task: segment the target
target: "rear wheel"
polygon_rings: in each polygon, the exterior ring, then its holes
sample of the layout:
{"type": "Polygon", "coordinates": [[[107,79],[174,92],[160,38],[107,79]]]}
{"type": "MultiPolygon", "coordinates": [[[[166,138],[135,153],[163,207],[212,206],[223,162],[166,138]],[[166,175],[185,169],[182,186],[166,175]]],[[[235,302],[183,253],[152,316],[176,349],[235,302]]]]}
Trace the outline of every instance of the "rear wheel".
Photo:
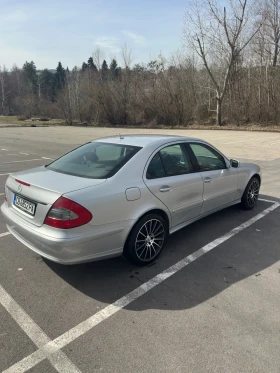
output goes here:
{"type": "Polygon", "coordinates": [[[246,188],[243,194],[241,201],[242,205],[245,209],[250,210],[254,208],[257,202],[259,194],[260,184],[260,183],[257,177],[253,177],[248,183],[246,188]]]}
{"type": "Polygon", "coordinates": [[[154,214],[150,214],[143,217],[134,227],[130,235],[126,244],[124,252],[124,256],[130,261],[136,264],[141,265],[146,265],[154,261],[160,254],[162,250],[164,245],[167,232],[167,225],[164,219],[160,215],[154,214]]]}

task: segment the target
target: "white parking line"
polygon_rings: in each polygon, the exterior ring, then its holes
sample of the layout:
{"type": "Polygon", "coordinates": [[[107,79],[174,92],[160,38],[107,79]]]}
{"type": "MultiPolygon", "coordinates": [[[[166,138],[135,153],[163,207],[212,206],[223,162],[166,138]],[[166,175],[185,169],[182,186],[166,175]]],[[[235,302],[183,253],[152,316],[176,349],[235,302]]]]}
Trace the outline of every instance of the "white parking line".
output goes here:
{"type": "Polygon", "coordinates": [[[5,233],[0,233],[0,238],[11,234],[10,232],[3,232],[5,233]]]}
{"type": "MultiPolygon", "coordinates": [[[[42,347],[51,340],[43,331],[17,303],[5,290],[0,284],[0,303],[12,317],[38,348],[42,347]]],[[[47,357],[51,363],[56,369],[58,372],[65,373],[80,373],[80,371],[68,358],[62,351],[58,350],[53,354],[47,357]]],[[[22,370],[18,369],[13,372],[21,372],[22,370]]]]}
{"type": "Polygon", "coordinates": [[[260,201],[271,203],[277,203],[277,201],[264,199],[262,198],[258,198],[259,202],[260,201]]]}
{"type": "Polygon", "coordinates": [[[26,162],[40,160],[42,159],[40,158],[36,159],[28,159],[16,161],[4,162],[0,162],[0,164],[4,164],[15,163],[26,162]]]}
{"type": "Polygon", "coordinates": [[[8,149],[0,149],[3,151],[8,151],[8,149]]]}
{"type": "Polygon", "coordinates": [[[0,193],[0,195],[4,195],[4,193],[0,193]]]}
{"type": "Polygon", "coordinates": [[[25,155],[30,155],[28,153],[20,152],[20,154],[25,155]]]}
{"type": "Polygon", "coordinates": [[[49,160],[55,160],[53,158],[43,157],[41,158],[49,160]]]}
{"type": "Polygon", "coordinates": [[[128,305],[176,273],[215,248],[253,224],[280,206],[280,203],[276,202],[271,206],[247,221],[206,245],[162,272],[156,276],[129,293],[118,300],[74,327],[60,336],[41,347],[36,351],[4,371],[3,373],[14,373],[25,372],[53,354],[59,351],[67,345],[75,340],[128,305]]]}
{"type": "Polygon", "coordinates": [[[0,176],[3,176],[11,174],[9,173],[3,173],[5,174],[0,174],[0,176]]]}

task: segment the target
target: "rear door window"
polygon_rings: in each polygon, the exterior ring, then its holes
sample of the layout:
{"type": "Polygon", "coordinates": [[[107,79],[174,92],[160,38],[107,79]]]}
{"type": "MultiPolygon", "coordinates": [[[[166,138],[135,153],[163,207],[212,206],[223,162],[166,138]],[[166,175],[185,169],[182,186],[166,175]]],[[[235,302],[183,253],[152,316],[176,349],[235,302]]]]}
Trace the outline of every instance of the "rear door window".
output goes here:
{"type": "Polygon", "coordinates": [[[146,176],[148,180],[149,179],[154,179],[164,177],[166,176],[165,170],[159,153],[157,153],[152,159],[148,167],[146,176]]]}
{"type": "Polygon", "coordinates": [[[166,147],[160,150],[152,159],[148,167],[146,175],[147,179],[153,179],[157,178],[187,174],[193,172],[193,167],[189,156],[185,149],[184,145],[180,144],[174,144],[166,147]]]}
{"type": "Polygon", "coordinates": [[[164,167],[167,176],[172,176],[185,174],[193,172],[192,164],[189,156],[181,144],[175,144],[177,145],[172,145],[164,148],[160,150],[160,154],[164,167]]]}

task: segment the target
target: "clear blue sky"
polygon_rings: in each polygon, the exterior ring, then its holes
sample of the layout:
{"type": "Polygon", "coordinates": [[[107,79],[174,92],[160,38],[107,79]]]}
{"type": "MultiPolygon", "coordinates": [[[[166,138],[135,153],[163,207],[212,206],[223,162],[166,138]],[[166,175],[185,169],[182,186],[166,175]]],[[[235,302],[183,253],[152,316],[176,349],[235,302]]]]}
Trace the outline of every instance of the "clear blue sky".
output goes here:
{"type": "Polygon", "coordinates": [[[184,14],[186,7],[186,0],[58,0],[42,1],[38,0],[0,0],[0,66],[6,65],[10,69],[15,62],[20,68],[24,62],[33,60],[38,68],[55,68],[60,60],[64,66],[79,66],[91,56],[94,49],[100,47],[108,61],[113,57],[119,59],[119,50],[126,43],[128,47],[132,49],[133,63],[145,62],[157,56],[159,52],[167,56],[181,47],[182,43],[181,39],[184,14]]]}

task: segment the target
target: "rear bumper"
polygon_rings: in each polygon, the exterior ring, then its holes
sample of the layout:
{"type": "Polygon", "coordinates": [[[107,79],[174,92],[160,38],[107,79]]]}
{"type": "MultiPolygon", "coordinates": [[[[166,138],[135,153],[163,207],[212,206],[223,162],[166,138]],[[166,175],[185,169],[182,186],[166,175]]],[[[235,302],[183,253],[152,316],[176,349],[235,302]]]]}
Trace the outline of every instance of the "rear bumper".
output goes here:
{"type": "MultiPolygon", "coordinates": [[[[134,222],[130,221],[125,222],[122,226],[110,227],[110,229],[103,229],[101,228],[93,233],[77,237],[67,239],[44,234],[42,227],[38,227],[32,226],[28,223],[24,223],[10,210],[5,202],[1,205],[1,211],[9,231],[22,243],[33,251],[49,260],[63,264],[75,264],[118,256],[122,254],[125,241],[129,231],[134,222]]],[[[94,230],[92,225],[90,229],[94,230]]]]}

